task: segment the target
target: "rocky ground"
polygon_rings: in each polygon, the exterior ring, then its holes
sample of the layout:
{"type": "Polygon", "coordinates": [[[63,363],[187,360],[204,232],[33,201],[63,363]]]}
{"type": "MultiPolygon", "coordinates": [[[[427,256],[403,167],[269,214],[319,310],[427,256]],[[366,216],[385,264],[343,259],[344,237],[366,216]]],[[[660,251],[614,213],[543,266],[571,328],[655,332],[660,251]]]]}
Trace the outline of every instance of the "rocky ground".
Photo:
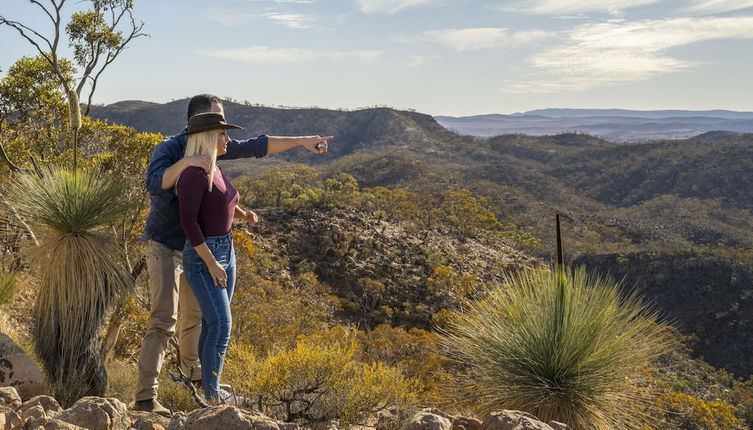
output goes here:
{"type": "MultiPolygon", "coordinates": [[[[24,402],[14,387],[1,387],[0,392],[0,430],[77,430],[81,429],[98,430],[177,430],[242,429],[265,430],[301,430],[305,428],[293,423],[283,423],[257,412],[227,405],[194,410],[188,414],[180,412],[169,418],[150,413],[129,411],[124,403],[114,398],[84,397],[64,411],[55,399],[46,395],[37,395],[24,402]]],[[[473,418],[453,416],[434,409],[418,408],[411,411],[382,411],[375,419],[373,430],[521,430],[569,430],[566,425],[552,421],[547,425],[528,413],[505,410],[491,413],[482,422],[473,418]]],[[[331,423],[329,429],[337,429],[337,423],[331,423]]]]}

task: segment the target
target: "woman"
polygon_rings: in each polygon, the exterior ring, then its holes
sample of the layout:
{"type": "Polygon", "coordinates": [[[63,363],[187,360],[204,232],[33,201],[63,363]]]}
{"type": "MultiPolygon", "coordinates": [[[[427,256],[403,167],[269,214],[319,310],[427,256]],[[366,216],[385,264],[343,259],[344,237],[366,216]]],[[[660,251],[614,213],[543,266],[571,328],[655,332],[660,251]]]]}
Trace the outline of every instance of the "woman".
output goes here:
{"type": "Polygon", "coordinates": [[[237,205],[239,198],[238,193],[216,163],[217,156],[226,153],[229,139],[225,130],[242,128],[227,123],[221,113],[201,113],[191,118],[186,132],[188,139],[185,156],[208,155],[210,159],[210,168],[208,172],[198,167],[189,167],[184,170],[176,185],[176,192],[179,200],[180,222],[187,238],[183,253],[184,274],[197,299],[202,312],[202,325],[198,351],[202,369],[202,384],[207,404],[214,405],[222,403],[229,394],[220,390],[219,383],[229,339],[232,322],[230,307],[235,281],[235,258],[231,230],[234,215],[256,222],[255,214],[241,210],[237,205]]]}

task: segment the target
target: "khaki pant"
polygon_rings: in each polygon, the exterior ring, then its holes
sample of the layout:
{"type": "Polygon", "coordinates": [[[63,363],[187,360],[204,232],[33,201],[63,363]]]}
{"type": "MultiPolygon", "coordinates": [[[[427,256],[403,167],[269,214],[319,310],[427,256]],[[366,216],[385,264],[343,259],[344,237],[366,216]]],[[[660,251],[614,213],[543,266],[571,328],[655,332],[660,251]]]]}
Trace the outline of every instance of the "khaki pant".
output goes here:
{"type": "Polygon", "coordinates": [[[201,371],[198,355],[198,347],[202,316],[198,303],[183,274],[182,251],[173,249],[159,242],[148,240],[145,245],[145,251],[149,280],[149,288],[151,307],[147,331],[142,343],[139,359],[139,378],[135,397],[137,401],[156,398],[159,374],[163,363],[164,353],[169,340],[175,333],[177,319],[179,331],[178,338],[180,353],[180,364],[183,371],[193,379],[201,379],[201,371]]]}

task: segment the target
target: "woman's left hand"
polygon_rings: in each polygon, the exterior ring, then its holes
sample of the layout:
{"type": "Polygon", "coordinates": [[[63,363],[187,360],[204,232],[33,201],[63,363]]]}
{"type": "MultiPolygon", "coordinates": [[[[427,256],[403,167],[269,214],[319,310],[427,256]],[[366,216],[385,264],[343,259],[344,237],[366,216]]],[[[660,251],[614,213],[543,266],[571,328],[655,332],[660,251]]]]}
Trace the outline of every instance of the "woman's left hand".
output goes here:
{"type": "Polygon", "coordinates": [[[244,214],[241,215],[241,219],[246,222],[253,225],[258,223],[259,219],[257,214],[254,212],[250,210],[246,210],[244,214]]]}

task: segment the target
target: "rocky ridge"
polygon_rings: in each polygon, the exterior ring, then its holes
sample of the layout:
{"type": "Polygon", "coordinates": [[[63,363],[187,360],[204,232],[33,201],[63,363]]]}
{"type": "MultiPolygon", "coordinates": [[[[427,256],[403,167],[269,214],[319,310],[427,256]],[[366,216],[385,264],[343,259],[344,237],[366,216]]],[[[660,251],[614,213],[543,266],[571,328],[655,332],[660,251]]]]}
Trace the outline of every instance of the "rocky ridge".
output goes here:
{"type": "MultiPolygon", "coordinates": [[[[1,387],[0,392],[0,430],[77,430],[81,429],[96,430],[204,430],[208,429],[299,430],[305,429],[297,424],[280,422],[258,412],[227,405],[198,409],[186,414],[180,411],[169,418],[150,413],[129,411],[124,403],[114,398],[88,397],[81,398],[68,409],[63,410],[55,399],[46,395],[38,395],[22,403],[21,399],[14,387],[1,387]]],[[[541,422],[534,416],[525,412],[504,410],[491,413],[482,421],[466,417],[454,416],[435,409],[419,408],[411,411],[385,410],[374,417],[373,424],[363,429],[385,430],[569,430],[567,425],[553,421],[548,424],[541,422]]],[[[332,423],[329,429],[336,429],[336,423],[332,423]]]]}

